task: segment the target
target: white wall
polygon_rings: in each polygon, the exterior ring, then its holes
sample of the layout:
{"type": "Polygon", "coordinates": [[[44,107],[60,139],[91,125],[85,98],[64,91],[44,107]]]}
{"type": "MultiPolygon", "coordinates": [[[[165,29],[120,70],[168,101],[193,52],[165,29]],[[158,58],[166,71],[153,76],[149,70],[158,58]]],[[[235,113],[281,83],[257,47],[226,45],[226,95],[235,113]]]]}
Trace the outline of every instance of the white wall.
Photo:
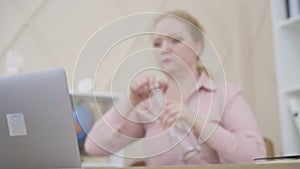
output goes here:
{"type": "MultiPolygon", "coordinates": [[[[269,0],[209,0],[139,0],[91,0],[87,1],[83,0],[0,0],[0,75],[5,75],[5,55],[7,51],[16,50],[25,58],[24,71],[31,71],[56,66],[63,66],[67,72],[69,85],[71,85],[73,72],[75,68],[76,59],[81,49],[87,40],[97,29],[113,20],[123,16],[137,12],[156,11],[163,11],[173,9],[181,9],[186,10],[197,17],[204,26],[208,36],[215,46],[223,62],[228,80],[239,84],[244,88],[245,95],[254,111],[260,128],[264,136],[272,139],[277,154],[281,153],[280,133],[278,115],[274,61],[273,54],[269,0]]],[[[124,42],[110,53],[105,66],[101,67],[102,71],[98,72],[96,90],[108,90],[114,68],[129,52],[141,47],[137,40],[132,39],[124,42]]],[[[85,70],[89,69],[88,63],[85,70]]]]}

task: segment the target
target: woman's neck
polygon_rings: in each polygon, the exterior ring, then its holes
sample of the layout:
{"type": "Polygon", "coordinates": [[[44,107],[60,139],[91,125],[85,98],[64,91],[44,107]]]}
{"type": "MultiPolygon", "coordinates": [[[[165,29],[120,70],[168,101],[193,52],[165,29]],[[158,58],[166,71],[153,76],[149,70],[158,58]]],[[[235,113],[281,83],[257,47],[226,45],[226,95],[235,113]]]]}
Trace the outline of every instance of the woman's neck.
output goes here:
{"type": "Polygon", "coordinates": [[[180,98],[181,96],[184,100],[187,96],[185,95],[188,95],[190,90],[194,89],[196,86],[197,79],[199,75],[199,73],[196,69],[195,71],[182,71],[175,74],[169,75],[167,76],[169,85],[168,86],[167,96],[171,99],[180,98]]]}

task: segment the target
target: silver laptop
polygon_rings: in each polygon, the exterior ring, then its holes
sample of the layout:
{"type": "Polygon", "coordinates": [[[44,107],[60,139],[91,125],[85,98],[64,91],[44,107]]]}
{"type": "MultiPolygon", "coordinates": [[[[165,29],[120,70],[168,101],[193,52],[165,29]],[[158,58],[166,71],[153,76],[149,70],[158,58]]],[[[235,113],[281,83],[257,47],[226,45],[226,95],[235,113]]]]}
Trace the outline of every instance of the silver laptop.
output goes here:
{"type": "Polygon", "coordinates": [[[77,168],[81,166],[78,143],[77,143],[72,116],[72,111],[64,69],[58,68],[37,72],[31,73],[26,73],[18,75],[0,78],[0,168],[6,169],[27,168],[77,168]]]}

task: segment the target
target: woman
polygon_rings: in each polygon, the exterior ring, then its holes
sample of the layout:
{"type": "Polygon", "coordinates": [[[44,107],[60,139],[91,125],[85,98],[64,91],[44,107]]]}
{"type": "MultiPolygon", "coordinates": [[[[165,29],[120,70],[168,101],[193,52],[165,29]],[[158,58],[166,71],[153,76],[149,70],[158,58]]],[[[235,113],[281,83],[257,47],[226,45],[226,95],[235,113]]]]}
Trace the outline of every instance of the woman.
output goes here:
{"type": "MultiPolygon", "coordinates": [[[[150,155],[145,160],[147,165],[170,165],[193,164],[238,163],[252,163],[254,158],[265,156],[265,148],[263,139],[257,127],[256,122],[251,110],[242,95],[241,89],[234,85],[228,84],[226,88],[226,98],[224,107],[216,108],[220,114],[219,119],[210,118],[209,114],[213,100],[216,95],[221,89],[216,86],[212,85],[206,70],[198,66],[198,56],[202,51],[204,44],[203,35],[198,32],[194,31],[196,26],[203,33],[203,29],[195,19],[187,13],[182,11],[171,11],[157,19],[154,25],[154,31],[160,34],[154,34],[152,38],[153,46],[156,50],[156,58],[159,65],[166,75],[167,81],[158,80],[153,76],[142,76],[134,79],[131,84],[129,93],[127,98],[120,99],[120,101],[105,114],[103,118],[96,122],[89,134],[85,142],[85,150],[88,154],[95,155],[107,155],[117,151],[132,142],[140,138],[144,138],[145,154],[150,155]],[[182,121],[192,128],[192,133],[196,138],[202,150],[186,158],[180,158],[184,155],[185,151],[181,144],[177,144],[170,146],[170,141],[174,138],[168,133],[171,126],[178,121],[182,121]],[[165,99],[162,104],[158,100],[156,95],[151,92],[158,89],[163,93],[165,99]],[[105,137],[100,133],[107,133],[105,137]]],[[[184,139],[191,139],[187,137],[184,139]]]]}

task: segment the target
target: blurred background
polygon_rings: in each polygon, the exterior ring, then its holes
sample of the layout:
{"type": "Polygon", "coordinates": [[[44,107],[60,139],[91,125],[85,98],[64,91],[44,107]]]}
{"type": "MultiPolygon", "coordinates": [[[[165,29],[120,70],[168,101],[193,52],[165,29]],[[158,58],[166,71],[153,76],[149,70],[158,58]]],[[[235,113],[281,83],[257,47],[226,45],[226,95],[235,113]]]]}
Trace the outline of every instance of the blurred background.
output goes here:
{"type": "MultiPolygon", "coordinates": [[[[0,76],[4,76],[11,72],[29,72],[59,66],[64,67],[67,73],[69,86],[78,84],[71,82],[76,62],[82,48],[89,38],[94,33],[101,27],[116,19],[133,13],[163,11],[175,9],[186,10],[196,17],[203,26],[208,37],[215,47],[224,66],[227,81],[237,83],[243,87],[245,96],[254,112],[260,129],[264,136],[272,140],[276,156],[282,154],[281,133],[279,118],[277,87],[273,41],[270,0],[150,0],[63,0],[0,0],[0,76]]],[[[104,67],[103,74],[97,75],[95,90],[101,92],[108,91],[114,71],[114,67],[121,62],[123,58],[129,54],[140,45],[138,40],[132,39],[125,42],[108,55],[115,55],[108,61],[111,65],[104,67]]],[[[87,70],[89,65],[85,64],[87,70]]]]}

